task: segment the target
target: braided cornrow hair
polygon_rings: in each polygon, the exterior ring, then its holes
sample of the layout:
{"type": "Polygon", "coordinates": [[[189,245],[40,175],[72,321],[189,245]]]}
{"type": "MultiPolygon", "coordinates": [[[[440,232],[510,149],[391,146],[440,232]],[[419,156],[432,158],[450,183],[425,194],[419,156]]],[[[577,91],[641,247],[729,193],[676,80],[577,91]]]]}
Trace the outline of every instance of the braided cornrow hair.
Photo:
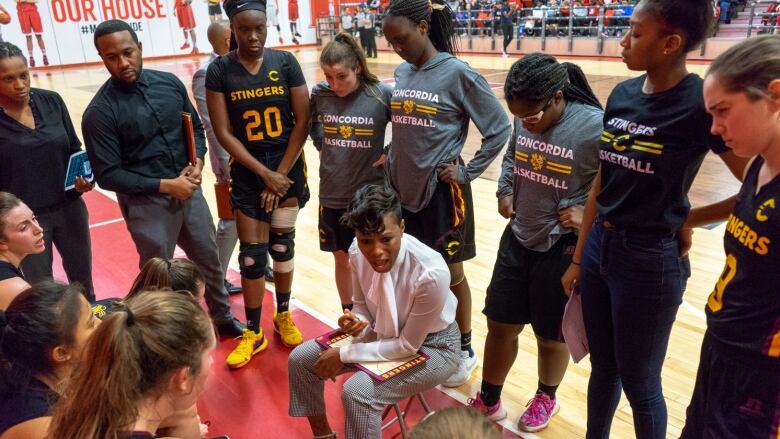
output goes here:
{"type": "Polygon", "coordinates": [[[532,53],[522,58],[513,64],[507,76],[504,91],[506,100],[519,99],[532,102],[541,102],[552,98],[558,90],[562,90],[564,96],[567,101],[577,101],[581,103],[603,109],[601,104],[593,92],[583,72],[577,65],[568,62],[560,63],[552,56],[540,53],[532,53]]]}
{"type": "Polygon", "coordinates": [[[429,24],[429,38],[438,51],[456,55],[458,51],[458,41],[455,29],[455,20],[454,13],[444,0],[392,0],[385,12],[385,16],[400,16],[408,19],[417,25],[424,20],[429,24]]]}
{"type": "Polygon", "coordinates": [[[15,57],[20,57],[24,60],[26,65],[27,61],[22,52],[17,46],[11,43],[7,42],[0,42],[0,60],[15,57]]]}

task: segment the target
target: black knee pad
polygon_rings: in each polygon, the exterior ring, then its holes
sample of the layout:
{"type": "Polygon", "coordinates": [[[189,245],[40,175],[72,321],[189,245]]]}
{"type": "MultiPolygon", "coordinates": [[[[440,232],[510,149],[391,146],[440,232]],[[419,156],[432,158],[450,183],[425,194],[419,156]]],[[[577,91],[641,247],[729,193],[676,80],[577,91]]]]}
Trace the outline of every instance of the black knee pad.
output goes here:
{"type": "Polygon", "coordinates": [[[268,262],[268,243],[247,243],[241,242],[239,249],[239,263],[241,276],[247,279],[258,279],[264,276],[266,267],[268,262]],[[254,264],[250,265],[245,264],[245,259],[248,257],[254,259],[254,264]]]}
{"type": "Polygon", "coordinates": [[[269,253],[274,260],[278,262],[284,262],[292,260],[294,256],[294,246],[295,230],[288,232],[275,232],[271,231],[269,235],[269,253]],[[274,245],[280,245],[285,247],[285,251],[279,251],[274,249],[274,245]]]}

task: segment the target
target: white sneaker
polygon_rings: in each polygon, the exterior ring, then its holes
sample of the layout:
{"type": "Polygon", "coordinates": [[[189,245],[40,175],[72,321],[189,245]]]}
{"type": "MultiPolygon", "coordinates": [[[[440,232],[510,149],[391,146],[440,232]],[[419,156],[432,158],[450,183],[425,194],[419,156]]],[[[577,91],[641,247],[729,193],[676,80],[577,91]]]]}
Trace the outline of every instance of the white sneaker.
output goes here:
{"type": "Polygon", "coordinates": [[[502,58],[508,58],[509,56],[509,54],[505,52],[502,52],[502,58]]]}
{"type": "Polygon", "coordinates": [[[442,385],[449,388],[458,387],[467,382],[471,374],[477,366],[477,357],[476,353],[470,357],[467,351],[461,351],[461,361],[456,372],[447,379],[442,385]]]}

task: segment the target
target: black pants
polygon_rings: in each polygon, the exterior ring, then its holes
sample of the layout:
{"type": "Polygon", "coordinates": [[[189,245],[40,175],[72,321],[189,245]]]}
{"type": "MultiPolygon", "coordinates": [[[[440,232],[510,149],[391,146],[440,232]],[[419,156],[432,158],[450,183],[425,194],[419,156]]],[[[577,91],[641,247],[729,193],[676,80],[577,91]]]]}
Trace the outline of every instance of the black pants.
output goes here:
{"type": "Polygon", "coordinates": [[[79,282],[87,289],[88,299],[94,299],[94,291],[92,277],[92,261],[91,244],[87,209],[83,200],[79,197],[55,209],[35,212],[41,227],[44,231],[44,240],[46,248],[43,253],[27,256],[21,264],[21,268],[28,282],[32,283],[43,280],[52,279],[53,245],[56,247],[62,258],[62,263],[69,282],[79,282]]]}
{"type": "Polygon", "coordinates": [[[153,257],[172,258],[177,244],[184,250],[188,258],[197,264],[205,280],[205,299],[212,319],[217,325],[231,321],[232,317],[228,295],[224,286],[224,272],[222,271],[217,249],[214,223],[204,196],[199,187],[187,200],[179,200],[167,195],[154,193],[144,194],[129,194],[117,193],[117,199],[128,229],[139,254],[139,268],[153,257]]]}
{"type": "Polygon", "coordinates": [[[365,39],[364,48],[366,52],[367,57],[377,57],[376,37],[375,33],[376,33],[375,27],[370,27],[368,28],[364,28],[362,29],[365,35],[365,39]]]}
{"type": "Polygon", "coordinates": [[[362,27],[358,27],[358,35],[361,47],[366,51],[367,50],[366,43],[366,28],[362,27]]]}
{"type": "Polygon", "coordinates": [[[513,32],[514,34],[513,25],[509,24],[502,25],[503,41],[503,51],[506,53],[508,47],[513,38],[513,32]]]}

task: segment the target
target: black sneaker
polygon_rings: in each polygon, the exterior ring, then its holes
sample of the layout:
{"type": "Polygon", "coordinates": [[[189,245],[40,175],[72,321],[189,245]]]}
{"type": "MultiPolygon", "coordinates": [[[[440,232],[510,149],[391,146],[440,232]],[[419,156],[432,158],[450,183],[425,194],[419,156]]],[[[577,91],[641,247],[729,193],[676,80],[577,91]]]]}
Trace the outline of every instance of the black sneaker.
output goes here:
{"type": "Polygon", "coordinates": [[[233,284],[226,279],[224,281],[224,285],[226,290],[229,295],[233,295],[241,293],[242,289],[241,286],[238,286],[233,284]]]}
{"type": "Polygon", "coordinates": [[[272,267],[266,265],[265,274],[264,274],[266,282],[274,282],[274,275],[272,267]]]}
{"type": "Polygon", "coordinates": [[[245,328],[245,325],[240,322],[236,318],[231,316],[230,319],[220,323],[215,324],[218,333],[220,337],[225,337],[234,338],[238,337],[242,335],[245,328]]]}

